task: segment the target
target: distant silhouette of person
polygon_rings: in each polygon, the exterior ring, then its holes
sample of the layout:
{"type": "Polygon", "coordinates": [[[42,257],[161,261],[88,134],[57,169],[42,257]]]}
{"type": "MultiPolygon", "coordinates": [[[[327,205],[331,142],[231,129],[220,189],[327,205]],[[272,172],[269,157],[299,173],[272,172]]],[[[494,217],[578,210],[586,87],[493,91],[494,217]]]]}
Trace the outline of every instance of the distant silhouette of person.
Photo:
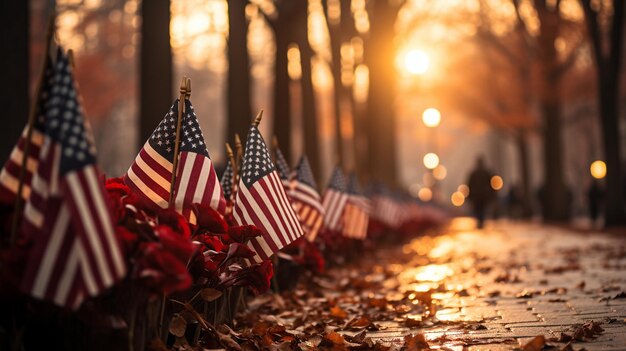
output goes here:
{"type": "Polygon", "coordinates": [[[471,172],[467,183],[469,187],[469,194],[468,199],[472,204],[474,216],[475,216],[478,222],[478,228],[483,228],[486,212],[490,203],[493,199],[495,195],[495,191],[491,186],[491,179],[493,174],[486,167],[483,157],[478,157],[476,163],[475,169],[471,172]]]}
{"type": "Polygon", "coordinates": [[[524,212],[523,203],[523,196],[522,191],[520,185],[514,184],[510,189],[507,195],[507,201],[508,213],[510,217],[515,219],[523,217],[523,210],[524,212]]]}
{"type": "Polygon", "coordinates": [[[604,190],[600,184],[598,180],[593,180],[587,192],[587,198],[590,218],[593,224],[595,224],[600,214],[601,209],[603,205],[604,197],[604,190]]]}

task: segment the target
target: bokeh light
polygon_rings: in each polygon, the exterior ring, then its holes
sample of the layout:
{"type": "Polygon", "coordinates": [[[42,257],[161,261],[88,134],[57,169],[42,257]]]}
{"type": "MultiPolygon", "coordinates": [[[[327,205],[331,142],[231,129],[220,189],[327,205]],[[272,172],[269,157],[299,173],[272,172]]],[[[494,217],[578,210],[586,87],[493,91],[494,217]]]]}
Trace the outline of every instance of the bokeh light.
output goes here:
{"type": "Polygon", "coordinates": [[[502,177],[496,175],[491,178],[490,183],[492,188],[497,191],[502,189],[504,184],[502,177]]]}
{"type": "Polygon", "coordinates": [[[439,110],[435,108],[428,108],[423,112],[422,116],[422,120],[424,124],[428,127],[432,128],[437,127],[440,123],[441,118],[441,114],[439,110]]]}
{"type": "Polygon", "coordinates": [[[435,179],[440,180],[440,181],[445,179],[447,175],[447,168],[441,164],[440,164],[434,168],[433,171],[433,175],[435,179]]]}
{"type": "Polygon", "coordinates": [[[469,196],[470,190],[467,184],[462,184],[457,187],[457,191],[461,193],[466,197],[469,196]]]}
{"type": "Polygon", "coordinates": [[[423,162],[426,168],[431,169],[432,169],[436,168],[439,164],[439,157],[434,153],[428,153],[423,157],[423,162]]]}
{"type": "Polygon", "coordinates": [[[406,70],[412,74],[420,75],[426,73],[430,65],[430,60],[427,54],[421,50],[413,49],[406,53],[404,59],[404,63],[406,70]]]}
{"type": "Polygon", "coordinates": [[[463,205],[465,201],[465,197],[461,192],[457,191],[451,195],[451,202],[454,206],[459,207],[463,205]]]}
{"type": "Polygon", "coordinates": [[[425,202],[429,202],[432,198],[432,190],[429,188],[421,188],[418,193],[418,197],[421,201],[425,202]]]}
{"type": "Polygon", "coordinates": [[[605,162],[601,160],[597,160],[593,162],[592,162],[590,166],[590,172],[592,176],[596,179],[601,179],[605,178],[607,169],[606,166],[605,162]]]}

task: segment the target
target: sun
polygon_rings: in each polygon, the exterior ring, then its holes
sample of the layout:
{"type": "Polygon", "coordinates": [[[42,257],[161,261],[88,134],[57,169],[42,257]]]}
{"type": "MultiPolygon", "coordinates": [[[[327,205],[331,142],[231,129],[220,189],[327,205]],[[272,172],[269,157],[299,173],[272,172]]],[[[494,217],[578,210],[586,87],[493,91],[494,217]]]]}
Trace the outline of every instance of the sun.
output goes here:
{"type": "Polygon", "coordinates": [[[424,51],[416,49],[412,49],[405,54],[404,61],[404,65],[406,70],[412,74],[416,74],[420,75],[426,73],[430,65],[430,60],[428,56],[424,51]]]}

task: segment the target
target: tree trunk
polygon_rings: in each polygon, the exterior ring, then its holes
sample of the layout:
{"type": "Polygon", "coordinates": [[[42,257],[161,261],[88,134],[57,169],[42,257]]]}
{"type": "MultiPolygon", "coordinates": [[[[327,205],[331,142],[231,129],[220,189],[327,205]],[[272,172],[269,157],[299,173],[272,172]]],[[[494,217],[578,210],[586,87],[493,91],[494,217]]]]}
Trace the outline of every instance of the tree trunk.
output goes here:
{"type": "Polygon", "coordinates": [[[393,29],[398,9],[387,1],[376,0],[374,4],[370,24],[370,35],[365,52],[366,61],[370,71],[370,79],[368,99],[367,124],[367,135],[370,158],[368,167],[370,175],[376,180],[385,182],[391,185],[396,185],[397,181],[396,148],[397,144],[395,126],[396,128],[394,109],[395,87],[395,71],[394,67],[395,51],[393,38],[394,34],[393,29]]]}
{"type": "Polygon", "coordinates": [[[603,145],[607,170],[606,176],[605,217],[605,226],[618,226],[626,223],[626,218],[624,210],[624,196],[620,141],[619,118],[619,105],[618,72],[606,72],[604,79],[599,79],[600,114],[603,139],[603,145]]]}
{"type": "Polygon", "coordinates": [[[532,195],[529,160],[528,145],[525,132],[520,132],[517,136],[516,140],[518,152],[518,158],[521,178],[522,204],[522,218],[530,218],[532,215],[532,195]]]}
{"type": "Polygon", "coordinates": [[[144,143],[150,136],[169,109],[172,102],[172,56],[170,44],[170,0],[152,0],[150,1],[142,1],[141,10],[142,21],[141,38],[140,71],[140,142],[144,143]]]}
{"type": "Polygon", "coordinates": [[[314,53],[309,44],[308,37],[307,14],[307,6],[301,6],[295,22],[298,27],[295,30],[297,34],[296,41],[300,49],[301,66],[302,108],[302,112],[304,135],[304,152],[308,158],[314,175],[321,179],[320,175],[321,168],[319,146],[319,138],[317,113],[315,99],[315,93],[312,78],[312,70],[311,61],[314,53]]]}
{"type": "Polygon", "coordinates": [[[229,31],[228,50],[229,69],[228,72],[228,89],[227,93],[228,99],[227,108],[228,106],[227,138],[232,138],[236,133],[245,138],[249,129],[252,117],[251,104],[249,64],[249,58],[247,48],[247,42],[248,24],[246,19],[245,8],[248,0],[229,0],[228,5],[229,31]]]}
{"type": "Polygon", "coordinates": [[[288,31],[285,31],[284,26],[279,26],[275,32],[276,49],[275,58],[275,70],[274,95],[273,99],[274,103],[274,132],[281,146],[281,150],[288,162],[292,162],[291,133],[290,97],[289,88],[288,61],[287,54],[289,42],[288,31]]]}
{"type": "Polygon", "coordinates": [[[591,1],[582,1],[590,40],[592,44],[594,61],[596,66],[596,72],[601,125],[605,161],[607,169],[606,177],[605,216],[605,226],[618,226],[626,223],[626,211],[624,207],[626,196],[622,165],[621,150],[619,100],[619,79],[621,71],[622,43],[624,28],[624,19],[626,7],[622,0],[613,0],[613,15],[611,28],[608,34],[608,47],[604,51],[603,36],[598,18],[598,13],[592,8],[591,1]]]}
{"type": "MultiPolygon", "coordinates": [[[[20,1],[2,0],[0,4],[0,15],[1,37],[0,41],[3,51],[0,57],[0,67],[5,84],[0,95],[0,104],[3,108],[3,113],[11,118],[4,118],[3,128],[0,134],[0,162],[4,163],[18,139],[20,134],[27,123],[29,112],[29,32],[29,1],[20,1]]],[[[43,56],[39,59],[44,60],[43,56]]]]}
{"type": "Polygon", "coordinates": [[[541,22],[540,33],[538,39],[538,57],[542,80],[540,88],[540,107],[543,123],[544,170],[545,174],[541,192],[542,212],[544,220],[550,222],[559,222],[568,220],[570,215],[568,207],[568,192],[564,180],[562,155],[563,155],[560,84],[559,65],[555,42],[558,37],[560,21],[558,9],[549,9],[544,1],[535,6],[541,22]]]}

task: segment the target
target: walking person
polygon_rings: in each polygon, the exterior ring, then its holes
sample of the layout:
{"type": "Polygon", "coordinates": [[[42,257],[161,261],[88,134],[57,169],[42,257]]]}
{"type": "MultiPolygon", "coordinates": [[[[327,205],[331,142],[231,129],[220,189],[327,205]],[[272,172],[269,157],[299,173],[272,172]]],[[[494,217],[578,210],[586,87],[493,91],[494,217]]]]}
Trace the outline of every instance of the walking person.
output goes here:
{"type": "Polygon", "coordinates": [[[495,196],[495,192],[491,186],[491,179],[493,175],[492,172],[487,169],[483,157],[481,156],[477,158],[476,165],[473,171],[471,172],[467,183],[470,189],[468,199],[471,203],[473,208],[473,213],[477,220],[478,228],[483,228],[486,212],[491,202],[495,196]]]}

